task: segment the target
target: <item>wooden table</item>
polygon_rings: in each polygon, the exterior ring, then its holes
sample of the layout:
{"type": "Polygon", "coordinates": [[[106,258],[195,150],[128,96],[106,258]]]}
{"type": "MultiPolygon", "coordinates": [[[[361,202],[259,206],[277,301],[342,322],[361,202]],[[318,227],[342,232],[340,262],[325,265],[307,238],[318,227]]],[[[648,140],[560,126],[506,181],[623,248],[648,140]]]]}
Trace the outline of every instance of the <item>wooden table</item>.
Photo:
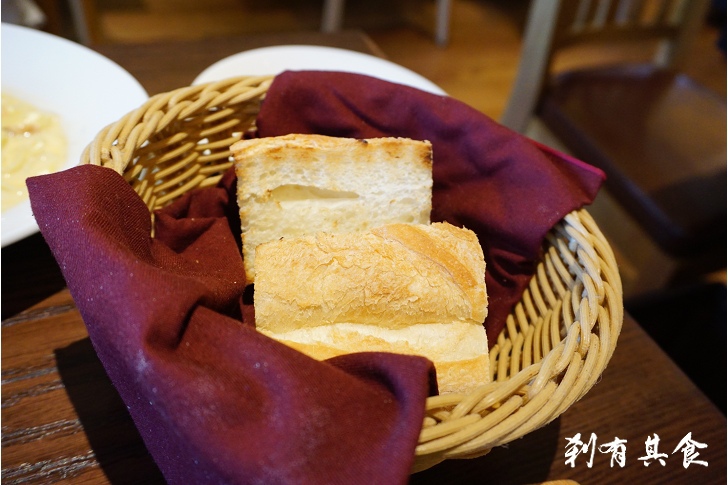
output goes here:
{"type": "MultiPolygon", "coordinates": [[[[144,446],[120,398],[105,373],[93,349],[80,316],[46,245],[38,234],[3,249],[2,396],[2,483],[163,483],[163,479],[144,446]]],[[[699,391],[631,317],[627,316],[617,349],[601,380],[587,395],[553,423],[483,457],[470,460],[448,461],[412,477],[412,483],[530,483],[569,478],[583,484],[598,483],[726,483],[726,420],[719,410],[699,391]],[[626,464],[610,466],[611,455],[596,451],[591,468],[585,455],[578,456],[573,468],[566,463],[566,443],[579,432],[584,443],[594,434],[597,447],[619,439],[626,440],[626,464]],[[684,468],[682,450],[672,451],[689,432],[694,441],[705,444],[696,460],[708,462],[708,467],[695,463],[684,468]],[[667,454],[664,466],[656,461],[646,467],[639,458],[646,454],[646,439],[659,436],[659,452],[667,454]]],[[[134,74],[151,94],[189,84],[198,72],[218,59],[239,51],[265,45],[300,43],[331,45],[367,52],[379,53],[371,41],[359,34],[350,32],[329,37],[316,33],[214,39],[202,42],[160,43],[147,46],[107,46],[97,48],[134,74]]]]}

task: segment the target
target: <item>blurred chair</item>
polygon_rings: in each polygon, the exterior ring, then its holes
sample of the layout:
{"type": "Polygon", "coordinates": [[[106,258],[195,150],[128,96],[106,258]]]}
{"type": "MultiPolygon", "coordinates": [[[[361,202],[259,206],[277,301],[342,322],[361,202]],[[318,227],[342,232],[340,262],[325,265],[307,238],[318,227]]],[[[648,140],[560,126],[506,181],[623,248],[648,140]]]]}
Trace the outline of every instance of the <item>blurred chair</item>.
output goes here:
{"type": "MultiPolygon", "coordinates": [[[[323,32],[334,32],[342,29],[345,3],[345,0],[325,0],[322,15],[322,26],[321,28],[323,32]]],[[[435,29],[435,40],[438,45],[442,46],[448,43],[449,37],[449,33],[451,9],[451,0],[436,0],[435,29]]]]}
{"type": "MultiPolygon", "coordinates": [[[[501,121],[506,126],[567,151],[576,157],[600,168],[607,174],[606,191],[613,201],[674,265],[672,275],[646,289],[668,283],[677,274],[698,274],[726,268],[726,102],[722,97],[700,85],[679,70],[691,39],[704,22],[708,1],[652,0],[590,1],[568,0],[533,0],[526,25],[522,55],[512,93],[501,121]],[[556,72],[555,64],[561,52],[589,44],[602,50],[584,51],[578,61],[583,64],[556,72]],[[635,45],[651,49],[649,56],[635,55],[635,45]],[[615,53],[629,53],[630,62],[621,61],[615,53]],[[595,60],[609,58],[608,65],[596,65],[595,60]]],[[[619,222],[611,221],[618,233],[624,229],[619,222]]],[[[626,237],[626,246],[631,246],[634,240],[626,237]]]]}

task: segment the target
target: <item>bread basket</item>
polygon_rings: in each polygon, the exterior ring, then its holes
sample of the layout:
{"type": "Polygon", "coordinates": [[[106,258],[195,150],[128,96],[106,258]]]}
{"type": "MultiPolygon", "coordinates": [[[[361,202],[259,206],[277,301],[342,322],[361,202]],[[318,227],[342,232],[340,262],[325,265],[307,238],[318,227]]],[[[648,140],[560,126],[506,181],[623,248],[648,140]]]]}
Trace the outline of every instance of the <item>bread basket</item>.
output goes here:
{"type": "MultiPolygon", "coordinates": [[[[491,449],[519,438],[551,422],[578,400],[593,386],[605,368],[615,348],[623,319],[622,290],[616,262],[609,245],[585,209],[571,212],[551,230],[544,243],[543,257],[521,300],[512,310],[490,354],[493,381],[466,394],[453,394],[430,397],[426,403],[426,415],[417,447],[413,472],[423,470],[449,458],[472,458],[484,455],[491,449]]],[[[190,190],[215,184],[231,165],[229,146],[245,135],[244,126],[253,129],[257,113],[273,76],[233,78],[218,82],[182,88],[152,97],[142,106],[102,130],[82,154],[81,163],[108,167],[122,175],[142,198],[152,213],[190,190]]]]}

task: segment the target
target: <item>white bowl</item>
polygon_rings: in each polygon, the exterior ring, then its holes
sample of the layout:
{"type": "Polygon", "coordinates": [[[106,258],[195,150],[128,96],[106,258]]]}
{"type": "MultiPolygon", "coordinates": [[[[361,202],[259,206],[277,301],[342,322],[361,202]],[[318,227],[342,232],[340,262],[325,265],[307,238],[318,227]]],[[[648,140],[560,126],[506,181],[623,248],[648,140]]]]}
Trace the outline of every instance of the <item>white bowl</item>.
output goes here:
{"type": "Polygon", "coordinates": [[[351,72],[367,75],[388,81],[413,87],[439,95],[445,95],[444,90],[426,78],[396,63],[367,54],[338,48],[302,45],[289,45],[267,47],[241,52],[223,59],[208,67],[193,81],[194,85],[223,80],[230,77],[246,75],[276,75],[286,70],[317,70],[351,72]]]}
{"type": "MultiPolygon", "coordinates": [[[[2,91],[29,103],[42,111],[52,113],[60,118],[68,144],[68,156],[62,170],[77,165],[83,150],[101,129],[148,100],[148,95],[139,82],[125,70],[107,58],[88,48],[68,40],[33,29],[2,23],[1,32],[2,91]]],[[[38,226],[31,212],[30,201],[26,199],[3,213],[1,225],[2,248],[38,231],[38,226]]]]}

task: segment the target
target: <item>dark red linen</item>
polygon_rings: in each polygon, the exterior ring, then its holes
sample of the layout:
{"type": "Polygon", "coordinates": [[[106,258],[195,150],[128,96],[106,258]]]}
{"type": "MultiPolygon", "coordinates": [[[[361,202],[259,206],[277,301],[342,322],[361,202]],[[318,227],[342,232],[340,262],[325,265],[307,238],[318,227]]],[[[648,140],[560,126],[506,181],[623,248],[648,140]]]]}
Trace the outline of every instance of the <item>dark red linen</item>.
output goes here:
{"type": "Polygon", "coordinates": [[[505,319],[513,306],[520,298],[534,271],[543,238],[553,225],[570,212],[592,202],[605,176],[600,170],[538,144],[506,128],[474,109],[452,98],[433,94],[356,74],[307,71],[291,72],[278,75],[269,90],[257,120],[259,137],[265,137],[296,133],[315,133],[333,136],[360,138],[395,136],[431,141],[433,146],[433,221],[445,221],[471,229],[477,234],[485,253],[489,311],[485,324],[491,346],[505,324],[505,319]]]}
{"type": "MultiPolygon", "coordinates": [[[[253,331],[253,307],[245,300],[233,171],[225,176],[218,187],[192,192],[156,215],[155,238],[150,237],[150,219],[145,205],[117,173],[100,167],[84,166],[56,174],[28,179],[32,207],[42,233],[58,261],[100,359],[127,406],[149,450],[169,483],[406,483],[422,421],[424,400],[434,390],[432,364],[424,358],[364,352],[319,363],[253,331]]],[[[300,131],[353,137],[398,136],[432,140],[434,149],[433,219],[469,227],[477,233],[486,252],[490,299],[489,336],[499,329],[530,276],[543,234],[567,212],[591,201],[602,180],[601,172],[537,146],[457,101],[358,75],[337,73],[291,72],[278,76],[267,95],[259,119],[260,137],[300,131]]]]}
{"type": "Polygon", "coordinates": [[[43,235],[57,259],[99,357],[126,405],[148,448],[169,483],[278,483],[282,484],[359,483],[406,483],[423,419],[425,398],[433,391],[434,370],[430,362],[421,357],[368,353],[344,356],[322,364],[255,332],[250,305],[240,305],[245,281],[237,233],[231,232],[228,213],[234,210],[235,173],[229,172],[219,187],[193,192],[157,214],[156,238],[150,238],[150,218],[146,207],[121,176],[104,167],[82,166],[60,173],[28,180],[33,211],[43,235]]]}

